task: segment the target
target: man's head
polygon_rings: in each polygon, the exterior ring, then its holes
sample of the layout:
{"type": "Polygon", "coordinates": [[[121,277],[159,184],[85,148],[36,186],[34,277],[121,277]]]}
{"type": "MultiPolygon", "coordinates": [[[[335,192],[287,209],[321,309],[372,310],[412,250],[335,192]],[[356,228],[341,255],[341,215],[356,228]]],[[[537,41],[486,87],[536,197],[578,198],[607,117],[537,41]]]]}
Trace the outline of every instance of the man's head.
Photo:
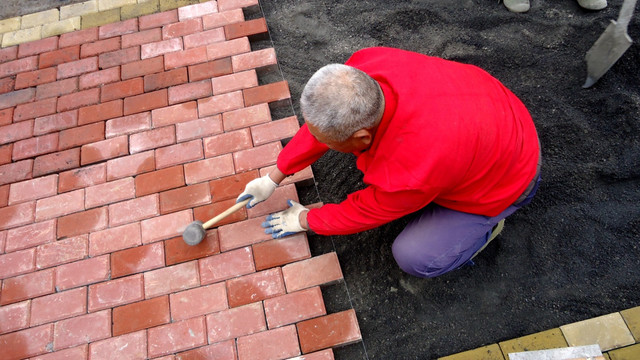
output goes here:
{"type": "Polygon", "coordinates": [[[310,78],[303,91],[301,99],[301,109],[310,131],[319,141],[338,151],[349,152],[366,150],[372,141],[374,132],[382,117],[384,110],[384,96],[377,82],[367,74],[355,68],[340,64],[330,64],[321,68],[310,78]]]}

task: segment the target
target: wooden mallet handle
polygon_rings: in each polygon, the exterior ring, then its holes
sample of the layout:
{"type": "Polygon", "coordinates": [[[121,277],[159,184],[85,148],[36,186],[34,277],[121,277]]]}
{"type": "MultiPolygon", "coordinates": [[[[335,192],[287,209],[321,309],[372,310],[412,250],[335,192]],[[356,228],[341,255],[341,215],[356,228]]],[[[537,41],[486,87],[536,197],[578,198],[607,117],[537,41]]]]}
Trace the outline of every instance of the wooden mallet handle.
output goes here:
{"type": "Polygon", "coordinates": [[[221,213],[212,218],[202,225],[203,229],[207,229],[214,225],[228,216],[233,213],[246,206],[246,205],[251,199],[251,197],[240,202],[235,204],[227,209],[221,213]]]}

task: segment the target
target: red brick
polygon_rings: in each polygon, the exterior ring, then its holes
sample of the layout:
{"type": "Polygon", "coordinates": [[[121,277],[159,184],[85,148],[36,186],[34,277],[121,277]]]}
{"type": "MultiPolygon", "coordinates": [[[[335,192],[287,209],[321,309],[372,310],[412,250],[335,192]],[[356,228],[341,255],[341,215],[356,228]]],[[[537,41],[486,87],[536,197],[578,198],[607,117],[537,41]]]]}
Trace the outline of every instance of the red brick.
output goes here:
{"type": "Polygon", "coordinates": [[[175,126],[167,126],[147,131],[137,133],[130,135],[130,153],[133,154],[151,149],[168,145],[175,144],[175,126]]]}
{"type": "Polygon", "coordinates": [[[73,290],[67,291],[38,298],[32,300],[30,323],[31,327],[84,314],[87,312],[87,291],[85,287],[73,290]]]}
{"type": "Polygon", "coordinates": [[[212,95],[212,88],[211,81],[207,80],[201,80],[201,81],[184,84],[171,87],[168,90],[168,94],[169,104],[174,104],[191,100],[194,100],[210,96],[212,95]]]}
{"type": "Polygon", "coordinates": [[[107,229],[89,234],[89,256],[95,256],[100,255],[133,247],[141,245],[140,226],[138,222],[126,225],[107,229]]]}
{"type": "Polygon", "coordinates": [[[135,178],[136,192],[137,197],[162,191],[167,190],[185,185],[184,174],[182,165],[169,168],[149,173],[141,174],[135,178]]]}
{"type": "Polygon", "coordinates": [[[64,130],[59,133],[59,150],[63,150],[102,140],[104,139],[104,133],[105,125],[104,121],[99,121],[99,122],[64,130]]]}
{"type": "Polygon", "coordinates": [[[199,286],[198,266],[196,261],[184,263],[146,272],[144,275],[144,292],[146,297],[150,298],[192,288],[199,286]]]}
{"type": "Polygon", "coordinates": [[[165,89],[160,90],[132,97],[126,98],[124,104],[124,114],[127,115],[135,113],[147,111],[167,106],[168,102],[167,90],[165,89]]]}
{"type": "Polygon", "coordinates": [[[40,356],[31,358],[31,360],[65,360],[70,359],[87,360],[88,346],[89,345],[85,344],[71,348],[57,351],[51,354],[47,354],[40,356]]]}
{"type": "Polygon", "coordinates": [[[64,63],[77,60],[80,58],[80,46],[72,46],[49,52],[40,54],[39,58],[39,62],[38,66],[40,69],[55,66],[64,63]]]}
{"type": "Polygon", "coordinates": [[[3,357],[10,359],[20,359],[27,358],[38,355],[48,353],[52,341],[53,325],[44,325],[39,327],[24,330],[0,336],[0,348],[3,348],[3,357]]]}
{"type": "Polygon", "coordinates": [[[234,9],[229,11],[223,11],[216,13],[209,14],[202,16],[203,26],[204,30],[221,27],[225,25],[231,24],[236,22],[240,22],[244,21],[244,15],[241,9],[234,9]]]}
{"type": "Polygon", "coordinates": [[[143,173],[155,170],[155,159],[153,150],[145,152],[110,160],[106,164],[107,179],[109,181],[129,176],[134,176],[143,173]]]}
{"type": "Polygon", "coordinates": [[[58,66],[58,73],[57,75],[58,79],[67,78],[80,75],[98,70],[98,57],[94,56],[71,62],[60,64],[58,66]]]}
{"type": "MultiPolygon", "coordinates": [[[[7,206],[8,202],[9,190],[9,185],[7,184],[8,185],[0,186],[0,207],[4,207],[7,206]]],[[[4,233],[0,232],[0,253],[4,251],[4,239],[3,234],[7,235],[4,233]]]]}
{"type": "Polygon", "coordinates": [[[8,333],[29,327],[29,321],[30,301],[26,301],[6,306],[0,307],[0,334],[8,333]]]}
{"type": "Polygon", "coordinates": [[[136,46],[128,48],[111,52],[104,53],[99,55],[99,66],[101,69],[105,69],[135,61],[141,60],[140,47],[136,46]]]}
{"type": "MultiPolygon", "coordinates": [[[[213,203],[213,204],[202,206],[194,209],[194,218],[203,222],[205,222],[217,215],[221,213],[236,204],[234,199],[230,199],[213,203]]],[[[228,216],[224,219],[219,221],[215,226],[222,226],[228,224],[233,223],[247,219],[247,214],[245,209],[241,207],[241,209],[228,216]]]]}
{"type": "Polygon", "coordinates": [[[181,142],[218,134],[223,132],[221,116],[214,116],[202,118],[176,124],[176,138],[177,142],[181,142]]]}
{"type": "Polygon", "coordinates": [[[239,22],[223,26],[227,40],[230,40],[248,36],[250,36],[267,33],[268,31],[266,22],[264,18],[255,19],[242,22],[239,22]]]}
{"type": "Polygon", "coordinates": [[[191,82],[196,81],[218,77],[232,73],[230,57],[207,62],[200,64],[188,66],[189,78],[191,82]]]}
{"type": "Polygon", "coordinates": [[[56,289],[59,291],[82,286],[107,280],[109,277],[109,255],[105,255],[99,257],[91,258],[59,266],[55,270],[55,279],[56,289]]]}
{"type": "Polygon", "coordinates": [[[203,99],[198,99],[198,104],[199,116],[201,117],[213,115],[242,108],[244,107],[244,102],[241,91],[228,93],[214,96],[203,99]]]}
{"type": "Polygon", "coordinates": [[[145,75],[162,72],[164,69],[164,62],[163,57],[159,56],[157,57],[151,58],[132,62],[122,65],[122,79],[128,79],[136,77],[140,77],[145,75]]]}
{"type": "Polygon", "coordinates": [[[123,112],[123,100],[119,99],[99,104],[83,107],[78,110],[78,125],[84,125],[122,116],[123,112]]]}
{"type": "Polygon", "coordinates": [[[159,169],[185,163],[203,158],[203,149],[201,139],[191,141],[156,149],[156,167],[159,169]]]}
{"type": "Polygon", "coordinates": [[[265,201],[248,210],[248,215],[250,218],[259,217],[284,210],[288,208],[287,200],[299,201],[296,190],[295,185],[291,184],[289,185],[279,186],[271,196],[265,201]]]}
{"type": "Polygon", "coordinates": [[[237,196],[244,191],[246,184],[259,176],[258,172],[255,170],[234,175],[211,181],[210,186],[213,201],[219,201],[229,199],[236,199],[237,196]]]}
{"type": "Polygon", "coordinates": [[[156,128],[177,123],[193,120],[198,118],[197,107],[197,103],[193,100],[192,102],[184,103],[153,110],[151,114],[153,127],[156,128]]]}
{"type": "Polygon", "coordinates": [[[35,86],[56,81],[57,72],[55,68],[48,68],[46,69],[38,70],[30,72],[26,72],[17,74],[15,81],[15,89],[21,89],[35,86]]]}
{"type": "Polygon", "coordinates": [[[186,19],[196,18],[207,14],[216,13],[217,11],[217,4],[212,2],[203,3],[190,5],[182,7],[178,9],[178,14],[180,21],[184,21],[186,19]]]}
{"type": "Polygon", "coordinates": [[[256,333],[262,332],[266,330],[266,325],[263,307],[261,302],[256,302],[251,304],[211,314],[206,317],[208,333],[208,339],[210,343],[214,343],[236,338],[256,333]]]}
{"type": "Polygon", "coordinates": [[[170,295],[170,304],[172,321],[183,320],[198,316],[225,310],[227,309],[227,301],[226,288],[224,283],[220,283],[188,290],[170,295]]]}
{"type": "Polygon", "coordinates": [[[32,224],[8,230],[6,234],[6,240],[5,251],[8,253],[15,251],[29,248],[48,243],[55,242],[56,238],[55,233],[56,224],[55,220],[51,220],[32,224]]]}
{"type": "Polygon", "coordinates": [[[238,90],[254,87],[258,85],[258,81],[257,76],[255,70],[251,70],[230,75],[222,76],[212,79],[212,83],[213,93],[216,95],[238,90]]]}
{"type": "Polygon", "coordinates": [[[237,345],[238,355],[240,359],[253,360],[280,359],[292,357],[300,354],[300,349],[298,343],[298,339],[295,326],[291,325],[280,328],[242,337],[237,339],[237,345]]]}
{"type": "Polygon", "coordinates": [[[236,169],[236,173],[259,168],[270,165],[275,164],[279,153],[282,149],[282,146],[280,142],[275,142],[241,151],[233,154],[236,169]]]}
{"type": "Polygon", "coordinates": [[[101,230],[107,227],[108,216],[107,213],[107,207],[103,207],[73,214],[58,218],[58,225],[57,234],[58,238],[73,236],[91,232],[94,231],[101,230]]]}
{"type": "Polygon", "coordinates": [[[218,0],[218,5],[219,11],[227,11],[233,9],[239,9],[245,7],[249,7],[251,6],[258,5],[258,0],[218,0]]]}
{"type": "Polygon", "coordinates": [[[141,16],[139,19],[139,29],[142,30],[152,28],[160,27],[166,24],[172,23],[178,21],[178,14],[177,10],[171,10],[163,12],[149,15],[141,16]]]}
{"type": "Polygon", "coordinates": [[[253,146],[250,130],[248,128],[217,135],[203,139],[205,157],[209,158],[242,150],[252,148],[253,146]]]}
{"type": "Polygon", "coordinates": [[[230,307],[236,307],[254,302],[263,300],[285,294],[285,286],[282,277],[282,273],[279,267],[252,274],[236,278],[227,281],[228,294],[230,307]]]}
{"type": "Polygon", "coordinates": [[[17,123],[1,127],[0,128],[0,144],[3,144],[13,142],[31,137],[33,134],[33,121],[24,121],[17,123]]]}
{"type": "Polygon", "coordinates": [[[211,44],[207,46],[207,53],[209,60],[219,59],[251,51],[249,40],[245,37],[237,39],[216,43],[211,44]]]}
{"type": "Polygon", "coordinates": [[[75,191],[66,193],[43,199],[38,200],[36,204],[36,211],[35,216],[37,221],[40,221],[66,215],[84,210],[84,189],[80,189],[75,191]]]}
{"type": "Polygon", "coordinates": [[[58,175],[48,176],[11,184],[9,192],[8,204],[12,205],[16,203],[34,200],[55,195],[57,194],[58,175]]]}
{"type": "Polygon", "coordinates": [[[142,220],[159,215],[159,203],[157,194],[152,194],[152,195],[140,197],[135,199],[115,204],[109,206],[109,225],[113,227],[119,225],[142,220]]]}
{"type": "Polygon", "coordinates": [[[146,112],[113,119],[106,122],[106,137],[108,138],[121,135],[126,135],[142,131],[151,129],[151,113],[146,112]]]}
{"type": "Polygon", "coordinates": [[[119,307],[113,309],[113,335],[116,336],[158,326],[159,325],[170,323],[169,296],[163,296],[119,307]]]}
{"type": "Polygon", "coordinates": [[[22,72],[31,71],[38,69],[38,56],[32,56],[4,63],[0,64],[0,78],[8,76],[15,75],[22,72]]]}
{"type": "Polygon", "coordinates": [[[119,22],[103,25],[99,27],[99,38],[103,39],[126,34],[132,33],[138,31],[138,22],[137,18],[131,19],[119,22]]]}
{"type": "MultiPolygon", "coordinates": [[[[15,79],[12,77],[8,77],[0,79],[0,94],[8,93],[13,91],[15,89],[15,79]]],[[[30,73],[20,73],[23,74],[32,74],[30,73]]]]}
{"type": "Polygon", "coordinates": [[[54,350],[64,349],[70,347],[82,344],[89,343],[107,338],[111,336],[111,309],[60,321],[55,324],[54,331],[54,337],[53,346],[54,350]]]}
{"type": "Polygon", "coordinates": [[[156,357],[197,347],[202,346],[207,344],[204,316],[182,321],[149,329],[148,332],[148,357],[156,357]]]}
{"type": "Polygon", "coordinates": [[[226,251],[237,248],[272,239],[271,234],[265,234],[264,229],[260,226],[264,220],[263,218],[255,218],[227,225],[219,226],[218,231],[221,251],[226,251]]]}
{"type": "Polygon", "coordinates": [[[60,48],[88,43],[93,41],[98,40],[98,27],[75,31],[69,33],[61,34],[59,40],[59,46],[60,48]]]}
{"type": "Polygon", "coordinates": [[[33,175],[34,177],[79,167],[80,161],[80,149],[78,148],[62,151],[51,154],[40,156],[35,159],[33,163],[33,175]]]}
{"type": "Polygon", "coordinates": [[[171,238],[182,234],[184,230],[193,220],[191,209],[182,211],[141,221],[142,240],[143,244],[171,238]]]}
{"type": "Polygon", "coordinates": [[[52,293],[55,291],[54,284],[54,269],[48,269],[50,270],[39,271],[3,280],[2,285],[2,291],[0,294],[0,305],[5,305],[36,297],[47,295],[52,293]]]}
{"type": "Polygon", "coordinates": [[[164,192],[160,194],[160,208],[161,214],[165,214],[175,212],[181,210],[192,208],[196,206],[209,203],[211,199],[210,195],[209,184],[207,183],[202,183],[200,184],[192,185],[164,192]]]}
{"type": "Polygon", "coordinates": [[[114,158],[128,154],[128,137],[124,135],[122,136],[116,137],[82,146],[81,153],[81,165],[85,165],[114,158]]]}
{"type": "Polygon", "coordinates": [[[25,89],[19,90],[4,94],[0,94],[0,108],[7,108],[15,106],[21,104],[31,102],[35,97],[36,91],[32,88],[25,89]]]}
{"type": "Polygon", "coordinates": [[[94,72],[82,75],[79,78],[79,89],[81,90],[115,82],[120,81],[120,68],[116,66],[107,69],[94,72]]]}
{"type": "Polygon", "coordinates": [[[57,150],[58,144],[58,134],[56,133],[50,134],[19,141],[14,144],[13,149],[13,159],[14,161],[54,152],[57,150]]]}
{"type": "Polygon", "coordinates": [[[243,94],[245,103],[245,106],[250,106],[261,103],[269,103],[291,98],[287,81],[282,81],[280,82],[274,83],[243,90],[243,94]]]}
{"type": "Polygon", "coordinates": [[[162,27],[162,38],[163,40],[182,37],[182,36],[202,31],[202,22],[201,18],[194,18],[174,23],[168,24],[162,27]]]}
{"type": "Polygon", "coordinates": [[[121,49],[121,41],[119,37],[115,37],[109,39],[101,40],[88,43],[83,43],[80,48],[80,57],[83,58],[97,56],[103,53],[109,52],[116,51],[121,49]]]}
{"type": "Polygon", "coordinates": [[[135,196],[134,181],[132,177],[130,177],[112,181],[102,184],[89,187],[85,189],[86,193],[85,207],[88,209],[94,207],[100,206],[133,198],[135,196]]]}
{"type": "Polygon", "coordinates": [[[272,48],[265,48],[267,49],[258,50],[247,53],[232,56],[232,64],[234,72],[238,72],[247,70],[252,69],[257,69],[265,67],[273,66],[277,65],[277,62],[275,50],[272,48]]]}
{"type": "Polygon", "coordinates": [[[292,324],[326,314],[326,310],[324,304],[321,291],[319,287],[312,288],[296,292],[270,299],[264,300],[265,313],[268,325],[270,329],[286,325],[292,324]]]}
{"type": "Polygon", "coordinates": [[[7,144],[5,145],[1,145],[0,148],[0,165],[9,164],[12,160],[13,144],[7,144]]]}
{"type": "Polygon", "coordinates": [[[162,30],[159,28],[154,28],[152,29],[146,30],[134,33],[128,34],[122,36],[122,48],[126,48],[140,45],[153,42],[162,41],[162,30]]]}
{"type": "Polygon", "coordinates": [[[296,134],[300,127],[296,116],[292,116],[283,119],[264,124],[258,125],[251,127],[251,132],[254,144],[257,146],[272,142],[293,137],[296,134]]]}
{"type": "Polygon", "coordinates": [[[217,231],[208,231],[204,239],[199,244],[191,246],[186,244],[181,236],[176,237],[165,241],[166,264],[171,265],[192,260],[198,259],[219,253],[219,244],[217,238],[217,231]]]}
{"type": "Polygon", "coordinates": [[[292,292],[319,285],[329,284],[343,279],[342,271],[335,252],[329,253],[284,266],[282,270],[288,292],[292,292]]]}
{"type": "Polygon", "coordinates": [[[96,284],[89,286],[88,307],[88,312],[93,312],[122,305],[139,301],[144,300],[143,285],[143,276],[140,274],[96,284]]]}
{"type": "Polygon", "coordinates": [[[175,85],[181,84],[187,82],[187,68],[180,68],[173,70],[144,76],[144,88],[145,92],[147,92],[175,85]]]}
{"type": "Polygon", "coordinates": [[[32,272],[35,270],[35,247],[30,249],[22,250],[0,255],[0,279],[8,278],[10,277],[32,272]]]}
{"type": "Polygon", "coordinates": [[[352,308],[349,310],[301,322],[296,325],[298,330],[301,348],[303,353],[307,353],[326,348],[349,344],[360,341],[362,339],[355,312],[352,308]]]}
{"type": "Polygon", "coordinates": [[[156,42],[144,44],[141,45],[141,59],[144,59],[154,57],[176,51],[183,50],[182,42],[182,38],[174,38],[172,39],[164,40],[156,42]]]}
{"type": "Polygon", "coordinates": [[[143,85],[143,78],[134,78],[132,79],[123,81],[115,83],[107,84],[102,87],[101,100],[103,102],[105,102],[116,99],[124,98],[135,95],[141,94],[144,92],[143,85]]]}
{"type": "Polygon", "coordinates": [[[80,189],[89,186],[106,182],[105,170],[105,163],[96,165],[85,167],[60,173],[59,176],[59,180],[58,191],[61,193],[76,189],[80,189]]]}
{"type": "Polygon", "coordinates": [[[273,267],[280,266],[297,261],[310,258],[310,251],[307,239],[305,234],[296,234],[298,235],[263,242],[253,245],[253,250],[256,267],[257,270],[263,270],[273,267]]]}
{"type": "Polygon", "coordinates": [[[87,235],[70,238],[38,246],[36,252],[36,269],[42,269],[84,259],[88,254],[88,240],[87,235]]]}
{"type": "Polygon", "coordinates": [[[43,100],[17,106],[14,111],[14,122],[22,121],[52,114],[56,113],[56,98],[51,98],[43,100]]]}
{"type": "Polygon", "coordinates": [[[39,54],[45,52],[56,50],[58,47],[58,37],[50,37],[43,39],[25,43],[20,44],[18,47],[18,57],[20,58],[39,54]]]}
{"type": "Polygon", "coordinates": [[[134,359],[147,359],[147,343],[146,332],[142,331],[132,333],[95,342],[90,345],[89,353],[90,359],[107,359],[113,357],[116,353],[119,358],[134,359]]]}
{"type": "Polygon", "coordinates": [[[0,49],[0,63],[2,63],[17,59],[17,54],[18,46],[12,46],[6,48],[0,49]]]}
{"type": "Polygon", "coordinates": [[[2,185],[24,180],[32,178],[33,160],[28,159],[21,161],[7,164],[3,165],[0,165],[0,185],[2,185]]]}
{"type": "MultiPolygon", "coordinates": [[[[183,40],[185,49],[189,49],[199,47],[203,47],[210,44],[225,41],[225,36],[224,31],[222,27],[217,28],[188,35],[184,36],[183,40]]],[[[206,53],[206,47],[205,50],[206,53]]]]}
{"type": "Polygon", "coordinates": [[[165,62],[165,69],[168,70],[172,69],[206,62],[208,60],[207,58],[206,47],[199,47],[181,51],[177,51],[170,53],[164,54],[165,62]]]}
{"type": "Polygon", "coordinates": [[[162,243],[155,243],[146,245],[111,253],[111,277],[115,278],[162,267],[165,265],[163,248],[162,243]]]}
{"type": "Polygon", "coordinates": [[[183,352],[177,354],[177,359],[184,360],[209,359],[224,360],[236,360],[237,358],[235,342],[233,339],[228,341],[206,346],[183,352]]]}
{"type": "Polygon", "coordinates": [[[32,223],[34,221],[35,211],[35,202],[27,202],[0,208],[0,230],[8,229],[25,225],[32,223]]]}
{"type": "Polygon", "coordinates": [[[264,103],[224,113],[223,116],[223,128],[227,131],[244,128],[247,128],[253,125],[271,122],[271,114],[268,105],[264,103]]]}
{"type": "Polygon", "coordinates": [[[80,91],[75,93],[62,96],[58,98],[57,111],[62,112],[73,109],[98,103],[99,99],[100,89],[96,88],[80,91]]]}
{"type": "Polygon", "coordinates": [[[234,172],[233,160],[231,154],[210,158],[205,160],[184,164],[185,178],[187,184],[193,184],[208,180],[219,178],[225,176],[232,175],[234,172]]]}
{"type": "Polygon", "coordinates": [[[0,110],[0,126],[11,124],[13,120],[13,108],[6,108],[0,110]]]}
{"type": "Polygon", "coordinates": [[[225,280],[255,272],[251,247],[243,248],[207,257],[199,260],[199,265],[201,284],[208,284],[217,283],[225,280]]]}

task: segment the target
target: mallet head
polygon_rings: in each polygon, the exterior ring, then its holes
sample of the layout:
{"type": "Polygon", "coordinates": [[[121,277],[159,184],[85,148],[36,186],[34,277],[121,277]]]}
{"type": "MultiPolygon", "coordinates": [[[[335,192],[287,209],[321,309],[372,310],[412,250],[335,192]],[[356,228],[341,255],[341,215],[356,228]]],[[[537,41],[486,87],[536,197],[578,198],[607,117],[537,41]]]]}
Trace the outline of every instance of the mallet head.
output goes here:
{"type": "Polygon", "coordinates": [[[186,227],[182,235],[183,239],[187,245],[193,246],[198,244],[204,239],[206,235],[206,231],[203,227],[203,221],[194,221],[186,227]]]}

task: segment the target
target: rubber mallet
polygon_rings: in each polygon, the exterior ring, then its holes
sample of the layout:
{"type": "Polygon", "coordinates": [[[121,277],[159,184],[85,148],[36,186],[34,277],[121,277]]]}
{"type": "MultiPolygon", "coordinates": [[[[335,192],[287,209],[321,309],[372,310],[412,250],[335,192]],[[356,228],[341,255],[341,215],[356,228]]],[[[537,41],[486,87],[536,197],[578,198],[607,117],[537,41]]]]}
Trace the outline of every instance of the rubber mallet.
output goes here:
{"type": "Polygon", "coordinates": [[[244,207],[251,199],[249,198],[235,204],[221,213],[207,221],[206,223],[202,223],[202,221],[195,221],[188,225],[184,231],[182,237],[186,244],[192,246],[199,244],[206,236],[206,230],[231,214],[244,207]]]}

